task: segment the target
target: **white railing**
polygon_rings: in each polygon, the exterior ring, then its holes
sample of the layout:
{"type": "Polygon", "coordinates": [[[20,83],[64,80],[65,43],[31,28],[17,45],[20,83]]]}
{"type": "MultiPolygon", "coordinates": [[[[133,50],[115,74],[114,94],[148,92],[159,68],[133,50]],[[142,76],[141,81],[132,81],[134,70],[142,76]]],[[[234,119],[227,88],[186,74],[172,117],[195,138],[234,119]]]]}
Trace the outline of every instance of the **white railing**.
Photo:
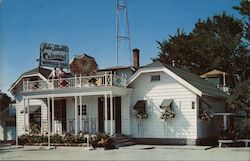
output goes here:
{"type": "Polygon", "coordinates": [[[77,77],[66,78],[56,79],[50,79],[46,81],[42,80],[31,81],[27,81],[27,80],[23,82],[23,91],[30,91],[49,90],[65,88],[82,88],[86,87],[103,86],[113,86],[124,87],[126,86],[126,82],[127,80],[125,75],[119,76],[120,75],[110,74],[107,74],[103,75],[97,75],[93,76],[77,77]]]}
{"type": "Polygon", "coordinates": [[[218,88],[223,91],[227,93],[229,92],[229,87],[222,85],[217,85],[217,89],[218,88]]]}
{"type": "MultiPolygon", "coordinates": [[[[88,133],[89,134],[93,134],[98,132],[97,129],[97,123],[98,119],[96,118],[82,118],[82,128],[79,127],[80,125],[78,124],[78,132],[88,133]],[[81,128],[82,130],[82,131],[80,130],[81,128]]],[[[68,125],[68,131],[72,133],[76,132],[75,131],[75,119],[68,119],[67,123],[68,125]]]]}

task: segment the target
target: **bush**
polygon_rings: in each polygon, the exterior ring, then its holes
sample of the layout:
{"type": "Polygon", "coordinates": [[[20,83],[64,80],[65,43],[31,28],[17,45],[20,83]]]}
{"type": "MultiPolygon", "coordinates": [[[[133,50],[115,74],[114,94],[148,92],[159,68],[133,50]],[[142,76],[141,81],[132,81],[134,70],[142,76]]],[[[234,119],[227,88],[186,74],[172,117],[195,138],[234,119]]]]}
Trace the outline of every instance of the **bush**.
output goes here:
{"type": "MultiPolygon", "coordinates": [[[[74,136],[73,134],[69,133],[68,133],[64,136],[63,136],[56,134],[51,136],[50,139],[51,143],[71,143],[73,144],[78,143],[76,144],[82,143],[86,143],[86,139],[85,139],[83,134],[81,134],[74,136]]],[[[32,135],[24,134],[18,138],[18,141],[20,145],[30,144],[39,143],[47,143],[48,141],[48,137],[43,135],[32,135]]]]}
{"type": "Polygon", "coordinates": [[[66,134],[63,138],[63,142],[66,143],[75,143],[75,136],[74,135],[70,133],[66,133],[66,134]]]}
{"type": "Polygon", "coordinates": [[[31,135],[25,134],[23,135],[18,138],[18,143],[21,145],[28,144],[39,143],[43,143],[48,141],[48,140],[47,136],[41,135],[31,135]]]}
{"type": "Polygon", "coordinates": [[[75,139],[75,143],[86,143],[86,137],[85,139],[83,134],[79,134],[77,135],[76,135],[75,139]]]}
{"type": "Polygon", "coordinates": [[[63,143],[63,137],[57,134],[54,135],[50,137],[52,138],[49,139],[51,139],[51,143],[63,143]]]}

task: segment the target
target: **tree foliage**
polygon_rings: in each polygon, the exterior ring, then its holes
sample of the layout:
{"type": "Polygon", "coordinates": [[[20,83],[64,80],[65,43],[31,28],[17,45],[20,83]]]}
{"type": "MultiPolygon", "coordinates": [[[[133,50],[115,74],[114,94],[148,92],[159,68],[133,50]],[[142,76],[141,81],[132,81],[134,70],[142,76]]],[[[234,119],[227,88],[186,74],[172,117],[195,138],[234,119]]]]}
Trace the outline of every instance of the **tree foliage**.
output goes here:
{"type": "Polygon", "coordinates": [[[174,61],[176,66],[187,69],[196,74],[201,74],[211,70],[216,69],[224,71],[229,73],[229,82],[233,87],[236,79],[242,80],[246,80],[250,75],[249,70],[250,62],[250,58],[247,47],[247,43],[243,40],[244,32],[244,25],[242,21],[230,16],[224,12],[221,14],[219,14],[205,20],[199,20],[195,25],[194,29],[187,35],[183,30],[178,29],[177,34],[162,42],[158,41],[160,52],[156,59],[158,59],[163,62],[170,64],[174,61]]]}
{"type": "Polygon", "coordinates": [[[0,114],[1,112],[2,111],[8,107],[11,102],[11,99],[7,94],[0,92],[0,111],[1,109],[0,114]]]}
{"type": "Polygon", "coordinates": [[[234,6],[233,8],[239,11],[239,12],[243,17],[245,19],[243,19],[245,22],[245,37],[249,42],[250,40],[250,1],[246,0],[242,0],[240,4],[240,6],[234,6]]]}
{"type": "Polygon", "coordinates": [[[232,91],[229,99],[228,102],[231,108],[236,110],[239,111],[245,111],[249,116],[250,110],[250,79],[243,82],[238,83],[236,86],[232,91]]]}

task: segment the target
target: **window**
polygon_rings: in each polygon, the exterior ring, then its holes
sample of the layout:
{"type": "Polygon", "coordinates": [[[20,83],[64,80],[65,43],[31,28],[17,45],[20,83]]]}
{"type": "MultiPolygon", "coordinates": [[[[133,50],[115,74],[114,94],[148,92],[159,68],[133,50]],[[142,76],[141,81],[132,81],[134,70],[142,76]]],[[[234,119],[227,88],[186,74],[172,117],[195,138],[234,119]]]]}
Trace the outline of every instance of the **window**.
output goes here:
{"type": "MultiPolygon", "coordinates": [[[[87,115],[87,110],[86,105],[82,105],[82,115],[87,115]]],[[[80,105],[78,105],[78,115],[80,115],[80,105]]]]}
{"type": "Polygon", "coordinates": [[[195,103],[196,102],[192,101],[192,109],[195,109],[195,103]]]}
{"type": "Polygon", "coordinates": [[[151,82],[155,82],[160,81],[160,75],[151,75],[151,82]]]}

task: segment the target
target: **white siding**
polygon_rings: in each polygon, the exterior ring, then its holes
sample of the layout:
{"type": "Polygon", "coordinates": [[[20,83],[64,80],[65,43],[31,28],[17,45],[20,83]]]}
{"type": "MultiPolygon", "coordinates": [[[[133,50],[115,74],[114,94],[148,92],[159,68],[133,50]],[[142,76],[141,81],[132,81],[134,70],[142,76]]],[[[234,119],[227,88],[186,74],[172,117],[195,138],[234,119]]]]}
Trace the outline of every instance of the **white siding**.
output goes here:
{"type": "Polygon", "coordinates": [[[129,135],[131,134],[130,129],[130,109],[129,104],[130,98],[128,96],[124,96],[122,97],[121,98],[121,128],[122,128],[121,130],[122,134],[129,135]]]}
{"type": "MultiPolygon", "coordinates": [[[[204,120],[198,119],[198,138],[202,138],[216,136],[222,129],[223,120],[222,116],[214,116],[210,121],[206,121],[204,120]]],[[[216,113],[225,112],[225,100],[220,99],[211,97],[203,97],[204,101],[210,105],[212,108],[210,109],[216,113]]]]}
{"type": "Polygon", "coordinates": [[[133,137],[144,138],[188,138],[195,139],[197,136],[197,130],[196,112],[197,108],[192,109],[192,100],[197,106],[196,99],[196,95],[178,83],[178,82],[165,73],[162,72],[158,73],[152,73],[142,74],[130,85],[134,89],[131,98],[131,113],[133,113],[133,106],[136,104],[137,100],[147,100],[147,106],[146,110],[149,115],[148,119],[142,122],[140,122],[132,116],[131,127],[133,137]],[[175,118],[167,122],[160,119],[160,114],[161,110],[159,107],[163,99],[174,99],[173,105],[176,116],[175,118]],[[152,74],[161,74],[161,80],[158,82],[151,82],[150,80],[152,74]]]}
{"type": "MultiPolygon", "coordinates": [[[[24,113],[21,113],[21,112],[24,108],[24,102],[23,100],[21,101],[16,103],[16,118],[17,126],[16,124],[18,134],[19,136],[24,134],[24,113]]],[[[30,99],[30,106],[35,105],[39,105],[41,106],[41,127],[43,127],[43,123],[42,120],[48,119],[47,118],[47,105],[44,103],[45,102],[39,99],[30,99]]],[[[28,125],[28,116],[26,113],[26,125],[28,125]]],[[[28,106],[28,103],[27,99],[25,103],[26,107],[28,106]]]]}

